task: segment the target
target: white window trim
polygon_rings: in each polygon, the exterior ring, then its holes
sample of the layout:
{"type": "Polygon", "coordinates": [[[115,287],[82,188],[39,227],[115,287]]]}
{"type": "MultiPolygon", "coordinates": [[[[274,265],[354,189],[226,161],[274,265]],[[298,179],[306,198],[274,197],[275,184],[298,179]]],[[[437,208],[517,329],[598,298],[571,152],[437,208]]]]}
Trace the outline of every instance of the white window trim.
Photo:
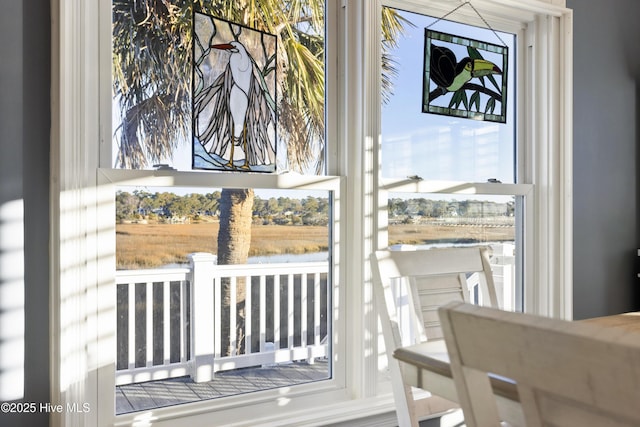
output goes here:
{"type": "MultiPolygon", "coordinates": [[[[335,225],[331,228],[333,245],[332,288],[334,318],[332,322],[332,354],[344,354],[346,325],[345,320],[345,307],[339,302],[344,301],[344,275],[340,266],[339,246],[344,233],[340,226],[340,219],[344,214],[346,205],[340,198],[346,181],[343,177],[323,176],[304,176],[293,173],[276,175],[211,173],[161,170],[157,171],[142,170],[98,169],[98,218],[102,219],[98,225],[102,236],[99,240],[103,255],[99,262],[105,289],[100,304],[105,307],[115,307],[114,292],[109,292],[109,283],[115,283],[115,275],[109,277],[108,270],[114,273],[115,233],[115,204],[114,195],[118,186],[177,186],[193,188],[211,189],[213,184],[217,188],[232,188],[318,190],[329,191],[333,196],[332,218],[335,225]]],[[[152,413],[156,421],[171,422],[179,413],[181,418],[175,425],[183,425],[187,417],[190,425],[209,425],[214,410],[217,423],[251,426],[268,420],[276,413],[283,412],[281,407],[286,406],[289,412],[303,412],[313,402],[322,401],[329,405],[345,401],[347,397],[345,382],[346,364],[338,358],[332,361],[332,379],[279,390],[269,390],[219,399],[207,400],[189,404],[115,416],[114,393],[115,388],[114,363],[114,348],[104,350],[111,357],[105,357],[105,367],[98,389],[99,399],[103,415],[100,419],[104,426],[125,426],[134,424],[152,413]],[[265,414],[264,418],[255,414],[265,414]],[[255,409],[246,411],[249,406],[255,409]]],[[[102,335],[115,336],[115,316],[105,316],[100,331],[102,335]]]]}
{"type": "MultiPolygon", "coordinates": [[[[505,192],[525,195],[526,222],[524,239],[525,257],[524,261],[525,281],[524,308],[526,312],[567,319],[572,319],[572,255],[572,72],[572,11],[564,7],[564,1],[508,0],[476,0],[472,3],[495,30],[516,32],[519,36],[518,80],[526,83],[517,87],[518,107],[518,160],[525,165],[518,170],[518,180],[522,186],[503,183],[505,192]]],[[[375,165],[379,165],[381,122],[380,76],[381,72],[380,10],[383,5],[426,15],[443,16],[459,5],[462,1],[426,0],[375,0],[364,10],[365,20],[363,43],[365,69],[363,73],[363,142],[362,161],[364,173],[361,189],[363,197],[363,218],[372,218],[363,235],[371,237],[363,241],[366,266],[372,248],[381,248],[387,245],[385,206],[387,202],[385,194],[391,182],[383,182],[375,165]]],[[[376,358],[365,359],[365,390],[372,395],[379,395],[387,389],[386,374],[376,375],[385,362],[378,364],[376,358]]],[[[486,26],[472,8],[462,8],[452,19],[472,25],[486,26]]],[[[371,277],[365,266],[364,304],[370,312],[375,312],[371,291],[371,277]]],[[[376,343],[381,340],[375,315],[365,316],[365,329],[376,343]]],[[[425,181],[414,186],[416,191],[442,191],[441,183],[425,181]]],[[[496,191],[483,183],[461,183],[483,192],[496,191]]]]}
{"type": "MultiPolygon", "coordinates": [[[[108,167],[111,163],[111,89],[109,80],[111,63],[110,22],[110,1],[61,0],[53,4],[54,23],[53,56],[60,59],[54,66],[52,85],[61,102],[54,109],[52,168],[52,342],[52,400],[63,404],[76,402],[87,403],[92,410],[86,413],[52,414],[53,425],[74,425],[101,426],[143,424],[209,426],[214,415],[217,423],[253,426],[257,424],[295,426],[322,420],[331,423],[354,418],[363,411],[362,402],[352,402],[347,370],[354,367],[343,349],[349,340],[357,336],[356,331],[347,333],[345,286],[340,286],[334,294],[333,349],[336,356],[332,363],[333,379],[317,383],[141,412],[116,417],[114,407],[115,325],[113,289],[114,250],[113,199],[116,185],[179,185],[201,187],[321,189],[344,195],[344,179],[330,176],[305,177],[293,173],[269,175],[99,169],[101,162],[108,167]]],[[[345,216],[346,204],[338,200],[334,207],[335,222],[332,230],[336,247],[345,240],[346,227],[339,220],[345,216]]],[[[335,250],[334,282],[346,283],[347,267],[343,253],[335,250]]],[[[339,146],[329,153],[330,170],[342,171],[336,160],[340,157],[339,146]]],[[[326,98],[337,100],[337,89],[329,86],[326,98]]],[[[329,123],[337,120],[340,111],[334,111],[326,118],[329,123]]],[[[336,1],[330,1],[330,13],[338,13],[336,1]]],[[[337,67],[337,60],[328,60],[328,69],[337,67]]],[[[334,43],[338,36],[331,33],[327,37],[334,43]]],[[[327,138],[337,138],[331,132],[327,138]]]]}
{"type": "MultiPolygon", "coordinates": [[[[111,70],[100,66],[100,53],[110,49],[110,39],[104,36],[105,15],[110,17],[110,1],[52,0],[52,65],[51,236],[51,391],[53,404],[89,404],[91,412],[50,414],[54,426],[113,426],[113,403],[98,390],[113,377],[114,337],[100,334],[113,316],[101,263],[108,262],[110,238],[100,226],[101,198],[99,154],[110,155],[110,130],[104,126],[105,92],[110,94],[109,82],[100,75],[111,70]]],[[[209,401],[138,414],[131,420],[143,425],[210,425],[212,418],[233,420],[238,425],[313,425],[379,415],[380,426],[394,421],[392,401],[378,373],[377,316],[373,308],[368,255],[378,245],[375,189],[379,187],[374,169],[380,127],[379,92],[379,0],[342,0],[344,28],[334,34],[343,53],[335,60],[343,78],[326,92],[340,105],[334,119],[338,145],[330,154],[331,174],[349,176],[342,193],[349,206],[342,204],[341,236],[349,235],[340,250],[350,256],[340,272],[340,281],[348,284],[342,297],[348,305],[344,385],[325,392],[326,400],[319,399],[314,386],[289,403],[286,396],[266,402],[257,402],[250,412],[245,409],[254,397],[227,400],[228,405],[213,412],[209,401]],[[241,413],[263,414],[260,420],[239,417],[241,413]],[[333,400],[339,404],[318,406],[333,400]]],[[[525,119],[526,158],[532,167],[525,172],[525,182],[533,185],[534,214],[533,275],[529,311],[565,318],[571,318],[572,285],[572,14],[562,0],[474,0],[474,6],[489,16],[496,29],[506,29],[514,13],[527,22],[535,22],[535,31],[529,32],[536,85],[528,88],[526,95],[532,109],[525,119]]],[[[442,15],[459,2],[439,0],[387,0],[384,4],[442,15]]]]}
{"type": "MultiPolygon", "coordinates": [[[[527,82],[517,88],[519,145],[518,150],[519,162],[525,166],[519,170],[518,183],[533,186],[532,203],[534,223],[529,225],[525,238],[531,246],[526,249],[533,254],[527,269],[531,275],[525,279],[528,292],[525,296],[525,311],[550,316],[570,319],[572,315],[572,101],[572,10],[564,8],[564,1],[510,0],[475,0],[473,4],[496,30],[519,33],[518,80],[527,82]]],[[[369,34],[364,38],[372,70],[379,69],[380,45],[378,9],[383,5],[434,16],[443,16],[462,1],[424,0],[377,0],[375,10],[369,17],[369,34]]],[[[367,105],[380,105],[379,73],[368,76],[367,105]]],[[[451,18],[465,23],[485,26],[474,10],[468,7],[459,9],[451,18]]],[[[444,192],[450,183],[423,181],[414,187],[416,191],[444,192]]],[[[365,125],[367,135],[380,135],[379,112],[365,125]]],[[[484,183],[466,183],[481,192],[492,193],[496,188],[484,183]]],[[[504,194],[523,194],[524,189],[502,183],[504,194]]],[[[378,164],[379,146],[369,149],[371,164],[378,164]]],[[[380,182],[375,186],[382,189],[391,182],[380,182]]]]}

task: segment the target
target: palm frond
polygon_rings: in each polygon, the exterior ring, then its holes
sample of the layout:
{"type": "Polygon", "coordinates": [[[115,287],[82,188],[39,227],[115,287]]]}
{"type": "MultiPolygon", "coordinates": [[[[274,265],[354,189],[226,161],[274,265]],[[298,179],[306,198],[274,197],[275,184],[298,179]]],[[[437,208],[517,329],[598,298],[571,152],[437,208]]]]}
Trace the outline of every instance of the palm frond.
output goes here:
{"type": "MultiPolygon", "coordinates": [[[[278,42],[278,134],[287,144],[289,166],[302,171],[313,166],[313,162],[324,149],[324,8],[326,0],[113,0],[113,98],[120,111],[121,122],[114,135],[119,149],[116,162],[119,167],[140,168],[170,155],[179,144],[188,141],[191,130],[191,22],[193,9],[276,35],[278,42]]],[[[397,71],[397,65],[390,54],[406,26],[413,25],[394,9],[383,8],[382,16],[383,52],[383,99],[388,100],[397,71]]]]}
{"type": "Polygon", "coordinates": [[[406,26],[415,27],[415,25],[403,16],[395,9],[387,7],[383,7],[381,21],[382,43],[382,77],[382,99],[383,103],[388,103],[393,95],[393,82],[398,75],[397,63],[391,54],[392,51],[398,47],[398,42],[400,38],[404,33],[406,26]]]}
{"type": "Polygon", "coordinates": [[[170,155],[178,143],[185,138],[190,123],[190,105],[189,52],[184,43],[185,27],[187,23],[184,1],[171,3],[160,0],[113,0],[113,96],[120,109],[121,123],[117,130],[119,152],[117,156],[117,166],[123,167],[140,168],[170,155]]]}

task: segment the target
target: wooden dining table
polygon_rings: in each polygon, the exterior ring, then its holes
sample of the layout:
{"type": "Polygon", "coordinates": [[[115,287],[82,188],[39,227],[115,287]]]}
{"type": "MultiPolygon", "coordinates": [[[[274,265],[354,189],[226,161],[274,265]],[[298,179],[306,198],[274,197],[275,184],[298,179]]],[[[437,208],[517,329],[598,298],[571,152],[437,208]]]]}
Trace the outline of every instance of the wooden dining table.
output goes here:
{"type": "MultiPolygon", "coordinates": [[[[393,357],[399,361],[403,377],[406,383],[418,388],[423,388],[434,394],[454,402],[458,402],[446,348],[445,340],[435,340],[399,348],[393,353],[393,357]]],[[[490,380],[492,385],[501,418],[514,426],[525,425],[521,408],[519,403],[517,387],[514,381],[504,377],[490,376],[490,380]]],[[[617,330],[640,333],[640,311],[586,319],[578,321],[598,325],[617,330]]]]}
{"type": "Polygon", "coordinates": [[[585,319],[579,321],[582,322],[591,323],[609,328],[632,332],[640,332],[640,312],[629,312],[620,314],[585,319]]]}

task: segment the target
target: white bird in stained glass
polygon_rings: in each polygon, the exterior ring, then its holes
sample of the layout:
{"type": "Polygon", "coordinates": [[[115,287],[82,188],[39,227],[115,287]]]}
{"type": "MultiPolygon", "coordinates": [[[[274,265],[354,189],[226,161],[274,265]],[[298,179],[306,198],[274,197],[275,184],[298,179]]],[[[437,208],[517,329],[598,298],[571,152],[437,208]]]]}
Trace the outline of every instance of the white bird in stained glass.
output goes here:
{"type": "Polygon", "coordinates": [[[259,69],[243,44],[237,41],[227,43],[210,45],[214,49],[229,51],[230,55],[224,72],[217,77],[213,84],[200,92],[194,100],[194,114],[196,118],[195,135],[209,153],[221,156],[228,152],[228,161],[224,168],[251,170],[251,166],[269,164],[275,162],[275,151],[274,142],[269,130],[270,126],[275,120],[275,104],[267,89],[259,69]],[[237,146],[244,152],[244,158],[239,165],[234,162],[234,153],[237,146]],[[207,126],[201,126],[203,119],[208,121],[207,126]]]}

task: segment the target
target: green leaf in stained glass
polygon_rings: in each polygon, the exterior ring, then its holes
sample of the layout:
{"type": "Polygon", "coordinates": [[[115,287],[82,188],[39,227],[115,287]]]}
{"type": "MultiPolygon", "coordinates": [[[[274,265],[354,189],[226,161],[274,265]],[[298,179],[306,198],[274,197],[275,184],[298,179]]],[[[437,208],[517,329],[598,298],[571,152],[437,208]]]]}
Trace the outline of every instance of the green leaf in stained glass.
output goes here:
{"type": "Polygon", "coordinates": [[[454,92],[452,97],[448,106],[448,108],[457,108],[457,107],[460,103],[460,93],[461,92],[458,91],[454,92]]]}
{"type": "Polygon", "coordinates": [[[493,75],[489,75],[486,77],[488,77],[490,81],[496,89],[497,89],[498,93],[502,94],[502,89],[498,84],[494,76],[493,75]]]}
{"type": "Polygon", "coordinates": [[[465,90],[461,90],[458,92],[461,92],[462,96],[462,101],[464,105],[466,110],[468,111],[470,110],[469,105],[468,98],[465,90]]]}
{"type": "Polygon", "coordinates": [[[480,53],[475,47],[471,46],[467,46],[467,50],[468,54],[471,59],[484,59],[482,55],[480,53]]]}
{"type": "Polygon", "coordinates": [[[493,113],[495,109],[495,98],[490,98],[487,102],[487,104],[485,108],[485,114],[488,113],[493,113]]]}
{"type": "Polygon", "coordinates": [[[474,106],[475,104],[475,110],[479,112],[480,110],[480,93],[481,92],[477,91],[473,93],[470,99],[470,103],[472,110],[474,106]]]}

